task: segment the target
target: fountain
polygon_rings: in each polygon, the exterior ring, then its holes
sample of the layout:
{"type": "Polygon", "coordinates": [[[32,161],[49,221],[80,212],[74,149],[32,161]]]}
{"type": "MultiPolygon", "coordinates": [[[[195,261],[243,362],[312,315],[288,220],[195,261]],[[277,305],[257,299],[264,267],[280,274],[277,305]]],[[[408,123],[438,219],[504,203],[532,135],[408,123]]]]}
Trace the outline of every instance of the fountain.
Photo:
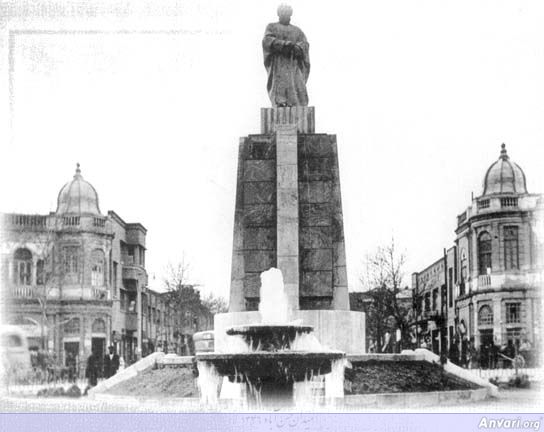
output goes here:
{"type": "Polygon", "coordinates": [[[231,382],[243,385],[248,405],[257,408],[273,408],[304,404],[320,398],[312,398],[312,382],[326,375],[331,375],[325,381],[325,396],[334,397],[343,396],[343,373],[345,361],[345,352],[324,348],[312,334],[313,326],[303,325],[300,321],[288,322],[289,311],[287,298],[280,270],[273,268],[261,274],[261,298],[259,309],[262,319],[260,323],[235,326],[226,330],[229,342],[224,352],[205,353],[196,355],[199,372],[199,385],[203,402],[209,404],[217,403],[224,376],[231,382]]]}

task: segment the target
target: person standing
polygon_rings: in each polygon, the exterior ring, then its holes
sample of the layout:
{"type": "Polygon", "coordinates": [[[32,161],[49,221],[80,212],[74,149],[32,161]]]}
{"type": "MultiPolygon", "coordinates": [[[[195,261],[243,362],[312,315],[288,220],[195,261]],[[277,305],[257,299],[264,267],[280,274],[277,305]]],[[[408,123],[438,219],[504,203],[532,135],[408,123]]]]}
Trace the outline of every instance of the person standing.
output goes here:
{"type": "Polygon", "coordinates": [[[109,346],[109,353],[105,355],[104,360],[104,377],[107,379],[116,374],[119,368],[120,361],[118,356],[115,352],[114,346],[109,346]]]}
{"type": "Polygon", "coordinates": [[[87,360],[86,371],[85,375],[88,380],[89,387],[93,387],[97,385],[98,378],[100,366],[100,357],[93,349],[92,353],[87,360]]]}

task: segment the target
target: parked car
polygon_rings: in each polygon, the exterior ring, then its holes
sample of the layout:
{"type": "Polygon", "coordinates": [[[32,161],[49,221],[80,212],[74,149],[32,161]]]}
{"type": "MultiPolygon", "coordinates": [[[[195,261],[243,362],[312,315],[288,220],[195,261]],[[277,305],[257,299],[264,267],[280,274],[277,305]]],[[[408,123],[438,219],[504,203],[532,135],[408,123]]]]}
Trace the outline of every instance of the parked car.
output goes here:
{"type": "Polygon", "coordinates": [[[211,352],[215,351],[214,350],[214,330],[204,331],[198,332],[193,335],[193,340],[196,353],[211,352]]]}
{"type": "MultiPolygon", "coordinates": [[[[2,369],[0,373],[4,373],[13,375],[22,376],[28,373],[31,369],[31,358],[26,335],[22,329],[13,325],[2,325],[0,328],[0,352],[2,369]]],[[[12,375],[9,378],[14,378],[12,375]]]]}

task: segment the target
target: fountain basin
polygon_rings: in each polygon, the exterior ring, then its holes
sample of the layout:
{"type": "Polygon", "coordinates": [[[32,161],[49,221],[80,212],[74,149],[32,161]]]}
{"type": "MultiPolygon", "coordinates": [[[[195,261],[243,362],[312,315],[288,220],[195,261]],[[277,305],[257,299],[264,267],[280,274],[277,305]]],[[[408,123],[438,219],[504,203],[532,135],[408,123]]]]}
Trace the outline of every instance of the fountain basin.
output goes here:
{"type": "Polygon", "coordinates": [[[212,363],[219,374],[228,377],[231,382],[248,382],[252,383],[266,381],[290,383],[303,381],[313,375],[321,375],[330,373],[332,362],[345,357],[343,352],[336,351],[324,352],[299,351],[269,352],[264,351],[260,352],[223,354],[213,353],[200,354],[196,356],[197,361],[202,361],[212,363]]]}
{"type": "Polygon", "coordinates": [[[230,336],[237,335],[242,336],[251,351],[262,351],[273,352],[291,349],[291,347],[297,335],[302,334],[307,334],[313,332],[313,327],[309,326],[288,324],[254,324],[250,325],[241,325],[232,327],[226,330],[226,334],[230,336]]]}

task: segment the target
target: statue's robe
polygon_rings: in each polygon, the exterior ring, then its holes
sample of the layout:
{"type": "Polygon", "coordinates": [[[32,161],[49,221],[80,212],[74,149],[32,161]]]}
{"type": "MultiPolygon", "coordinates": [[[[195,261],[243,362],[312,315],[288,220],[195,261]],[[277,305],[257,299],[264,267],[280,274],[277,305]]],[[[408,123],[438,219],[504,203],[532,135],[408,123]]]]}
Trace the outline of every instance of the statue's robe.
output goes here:
{"type": "Polygon", "coordinates": [[[308,97],[306,86],[310,68],[309,55],[309,45],[303,32],[297,27],[290,24],[286,25],[279,23],[272,23],[267,26],[263,42],[264,64],[268,74],[267,88],[273,107],[282,106],[308,106],[308,97]],[[301,49],[302,55],[298,57],[286,45],[286,41],[290,41],[301,49]]]}

